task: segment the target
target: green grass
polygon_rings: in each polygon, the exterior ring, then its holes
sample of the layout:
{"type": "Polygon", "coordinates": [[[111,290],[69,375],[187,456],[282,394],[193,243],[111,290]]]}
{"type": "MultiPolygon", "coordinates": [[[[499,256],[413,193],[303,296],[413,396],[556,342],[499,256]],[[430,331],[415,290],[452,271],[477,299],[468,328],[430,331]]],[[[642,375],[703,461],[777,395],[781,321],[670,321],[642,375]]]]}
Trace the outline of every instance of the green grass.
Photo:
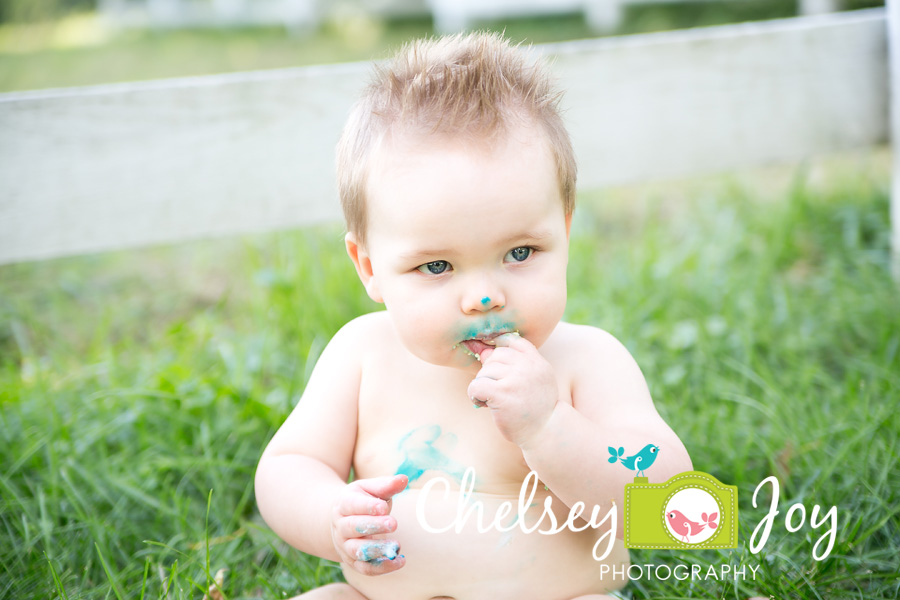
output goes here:
{"type": "MultiPolygon", "coordinates": [[[[339,227],[324,228],[0,267],[0,598],[201,598],[218,569],[229,568],[223,587],[227,598],[281,598],[340,577],[336,566],[285,547],[259,520],[251,482],[259,453],[300,395],[321,347],[344,322],[376,307],[367,299],[344,252],[339,227]]],[[[787,182],[762,188],[732,177],[582,195],[572,238],[567,319],[604,327],[625,342],[641,366],[661,413],[686,443],[696,467],[740,488],[741,548],[723,552],[633,552],[635,563],[760,564],[757,581],[637,581],[629,587],[636,597],[744,598],[756,594],[785,598],[897,598],[900,543],[900,410],[900,315],[897,286],[889,279],[887,168],[883,159],[859,162],[819,184],[819,172],[798,171],[787,182]],[[791,503],[839,507],[839,532],[830,559],[813,562],[812,546],[823,530],[788,533],[779,519],[762,554],[750,555],[747,541],[764,512],[749,505],[754,486],[771,473],[781,480],[781,520],[791,503]]]]}
{"type": "MultiPolygon", "coordinates": [[[[433,35],[431,19],[410,19],[390,22],[360,17],[326,22],[317,30],[295,36],[278,27],[244,29],[160,31],[135,30],[115,33],[105,29],[89,15],[41,25],[0,25],[0,91],[60,87],[310,65],[385,58],[409,39],[433,35]]],[[[592,34],[580,16],[565,16],[542,21],[524,19],[502,24],[493,24],[493,29],[504,30],[511,39],[529,44],[588,37],[592,34]]]]}

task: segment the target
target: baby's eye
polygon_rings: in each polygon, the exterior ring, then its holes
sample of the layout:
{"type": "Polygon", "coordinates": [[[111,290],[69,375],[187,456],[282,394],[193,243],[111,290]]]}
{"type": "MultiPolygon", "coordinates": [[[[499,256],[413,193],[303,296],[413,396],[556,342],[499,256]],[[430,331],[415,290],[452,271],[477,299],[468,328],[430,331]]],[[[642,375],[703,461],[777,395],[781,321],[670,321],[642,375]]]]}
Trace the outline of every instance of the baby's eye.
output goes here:
{"type": "Polygon", "coordinates": [[[533,250],[531,247],[518,247],[509,251],[503,259],[507,262],[521,262],[527,259],[532,254],[533,250]]]}
{"type": "Polygon", "coordinates": [[[446,261],[440,260],[430,262],[417,267],[417,270],[423,273],[436,275],[441,274],[451,269],[451,265],[446,261]]]}

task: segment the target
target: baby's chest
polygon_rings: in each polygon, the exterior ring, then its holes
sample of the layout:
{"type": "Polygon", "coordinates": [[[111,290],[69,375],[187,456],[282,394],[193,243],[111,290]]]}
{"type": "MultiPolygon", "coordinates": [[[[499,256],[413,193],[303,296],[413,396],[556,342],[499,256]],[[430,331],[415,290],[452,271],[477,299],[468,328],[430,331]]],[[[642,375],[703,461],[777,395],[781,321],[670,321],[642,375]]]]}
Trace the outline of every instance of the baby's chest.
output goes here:
{"type": "Polygon", "coordinates": [[[472,470],[477,489],[487,491],[497,487],[520,486],[529,470],[518,447],[504,439],[499,433],[487,408],[474,408],[463,392],[419,382],[414,386],[405,385],[363,387],[360,394],[357,441],[354,456],[354,469],[358,478],[395,474],[406,474],[411,488],[421,487],[430,478],[440,476],[457,485],[461,483],[467,470],[472,470]]]}

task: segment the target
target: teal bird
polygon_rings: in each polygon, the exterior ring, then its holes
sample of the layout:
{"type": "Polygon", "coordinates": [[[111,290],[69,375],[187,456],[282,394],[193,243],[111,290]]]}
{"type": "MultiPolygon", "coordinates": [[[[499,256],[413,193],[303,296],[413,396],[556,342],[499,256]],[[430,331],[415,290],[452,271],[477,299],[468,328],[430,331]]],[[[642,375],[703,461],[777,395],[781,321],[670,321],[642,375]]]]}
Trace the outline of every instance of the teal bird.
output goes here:
{"type": "Polygon", "coordinates": [[[619,447],[617,450],[612,447],[607,447],[611,456],[607,459],[610,463],[621,462],[626,468],[636,471],[635,477],[644,476],[644,470],[650,467],[655,461],[658,455],[659,447],[652,444],[648,444],[637,453],[627,457],[623,457],[625,452],[623,447],[619,447]]]}

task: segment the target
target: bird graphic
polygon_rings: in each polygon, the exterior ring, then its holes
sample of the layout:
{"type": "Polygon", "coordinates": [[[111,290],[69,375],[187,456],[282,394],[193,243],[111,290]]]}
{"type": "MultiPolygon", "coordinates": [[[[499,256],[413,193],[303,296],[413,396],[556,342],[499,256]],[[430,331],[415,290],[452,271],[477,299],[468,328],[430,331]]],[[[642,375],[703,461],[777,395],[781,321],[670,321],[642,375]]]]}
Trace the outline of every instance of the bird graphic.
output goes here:
{"type": "Polygon", "coordinates": [[[625,452],[623,447],[619,447],[617,450],[612,447],[607,447],[610,454],[608,460],[611,464],[619,461],[628,469],[636,471],[635,476],[639,477],[644,476],[644,470],[650,467],[655,461],[658,455],[659,447],[652,444],[648,444],[634,455],[623,458],[625,452]]]}
{"type": "Polygon", "coordinates": [[[699,534],[704,529],[708,526],[711,530],[718,527],[716,521],[718,514],[716,511],[708,515],[706,512],[701,513],[701,522],[695,522],[688,519],[684,514],[677,510],[671,510],[665,515],[670,527],[674,532],[682,537],[682,541],[690,543],[689,537],[699,534]]]}

